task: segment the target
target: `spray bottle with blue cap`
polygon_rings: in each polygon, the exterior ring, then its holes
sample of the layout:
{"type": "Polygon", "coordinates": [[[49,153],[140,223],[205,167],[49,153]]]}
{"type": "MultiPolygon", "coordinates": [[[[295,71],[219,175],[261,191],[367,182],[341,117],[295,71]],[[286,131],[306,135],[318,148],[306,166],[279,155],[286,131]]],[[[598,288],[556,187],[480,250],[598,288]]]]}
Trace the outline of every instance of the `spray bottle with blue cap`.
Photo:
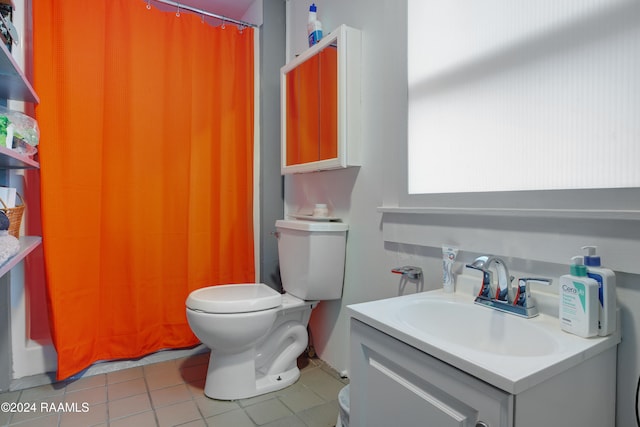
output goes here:
{"type": "Polygon", "coordinates": [[[315,4],[316,3],[312,3],[309,9],[309,15],[307,28],[308,30],[308,39],[309,47],[313,46],[321,40],[323,36],[322,26],[321,22],[317,18],[317,8],[315,4]]]}

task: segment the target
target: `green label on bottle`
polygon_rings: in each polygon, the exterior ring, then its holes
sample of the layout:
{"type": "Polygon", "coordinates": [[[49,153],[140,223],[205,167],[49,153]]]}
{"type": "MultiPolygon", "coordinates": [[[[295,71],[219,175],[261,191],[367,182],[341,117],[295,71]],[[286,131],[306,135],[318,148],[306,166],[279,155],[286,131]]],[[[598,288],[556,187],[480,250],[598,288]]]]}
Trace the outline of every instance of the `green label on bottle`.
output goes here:
{"type": "Polygon", "coordinates": [[[586,312],[586,293],[585,286],[583,283],[579,282],[573,282],[574,287],[577,294],[580,300],[583,310],[583,312],[586,312]]]}

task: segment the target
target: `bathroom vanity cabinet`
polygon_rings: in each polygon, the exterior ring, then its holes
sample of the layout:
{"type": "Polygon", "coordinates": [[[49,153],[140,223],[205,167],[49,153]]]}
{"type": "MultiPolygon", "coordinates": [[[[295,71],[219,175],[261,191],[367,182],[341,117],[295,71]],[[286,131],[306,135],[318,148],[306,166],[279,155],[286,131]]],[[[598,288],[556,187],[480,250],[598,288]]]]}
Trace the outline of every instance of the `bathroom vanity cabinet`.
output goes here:
{"type": "MultiPolygon", "coordinates": [[[[611,348],[540,383],[515,393],[494,386],[352,317],[351,333],[350,425],[356,427],[418,426],[455,427],[613,426],[615,418],[616,347],[611,348]]],[[[524,356],[521,363],[526,364],[528,359],[524,356]]],[[[519,369],[517,363],[511,369],[519,369]]],[[[473,328],[481,325],[468,325],[473,328]]]]}
{"type": "Polygon", "coordinates": [[[342,25],[327,35],[317,44],[313,46],[281,68],[281,174],[287,174],[341,168],[360,165],[360,66],[361,34],[358,30],[342,25]]]}
{"type": "MultiPolygon", "coordinates": [[[[11,298],[11,281],[23,281],[23,272],[17,272],[13,278],[11,272],[23,259],[41,244],[41,236],[21,236],[19,240],[20,244],[20,251],[0,267],[0,391],[7,391],[13,376],[12,361],[11,316],[12,312],[11,301],[18,298],[11,298]]],[[[4,44],[0,42],[0,99],[38,103],[39,100],[31,85],[4,44]]],[[[10,183],[15,170],[39,168],[39,163],[30,158],[5,147],[0,147],[0,185],[7,186],[16,186],[10,183]]]]}

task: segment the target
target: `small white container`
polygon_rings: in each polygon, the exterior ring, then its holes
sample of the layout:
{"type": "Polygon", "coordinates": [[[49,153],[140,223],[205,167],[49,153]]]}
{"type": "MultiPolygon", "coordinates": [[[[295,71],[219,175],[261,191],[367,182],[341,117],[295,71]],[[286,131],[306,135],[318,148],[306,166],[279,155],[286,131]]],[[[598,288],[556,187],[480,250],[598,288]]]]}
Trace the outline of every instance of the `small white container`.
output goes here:
{"type": "Polygon", "coordinates": [[[328,217],[329,213],[328,208],[326,204],[315,204],[315,206],[313,212],[313,216],[316,217],[328,217]]]}

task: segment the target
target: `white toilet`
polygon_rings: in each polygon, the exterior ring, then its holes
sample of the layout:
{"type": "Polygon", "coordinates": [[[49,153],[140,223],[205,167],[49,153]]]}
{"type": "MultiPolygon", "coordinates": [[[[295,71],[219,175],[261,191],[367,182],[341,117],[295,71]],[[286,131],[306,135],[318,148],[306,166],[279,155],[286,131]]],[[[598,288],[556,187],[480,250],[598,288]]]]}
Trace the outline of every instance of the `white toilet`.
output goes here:
{"type": "Polygon", "coordinates": [[[211,398],[225,400],[242,399],[278,390],[293,384],[300,376],[296,358],[306,349],[308,343],[307,326],[312,310],[320,300],[340,299],[342,295],[346,242],[347,225],[343,223],[293,220],[277,220],[276,224],[281,276],[285,294],[281,294],[264,284],[237,284],[213,286],[195,290],[187,297],[186,312],[189,325],[196,336],[211,349],[210,358],[204,393],[211,398]]]}

